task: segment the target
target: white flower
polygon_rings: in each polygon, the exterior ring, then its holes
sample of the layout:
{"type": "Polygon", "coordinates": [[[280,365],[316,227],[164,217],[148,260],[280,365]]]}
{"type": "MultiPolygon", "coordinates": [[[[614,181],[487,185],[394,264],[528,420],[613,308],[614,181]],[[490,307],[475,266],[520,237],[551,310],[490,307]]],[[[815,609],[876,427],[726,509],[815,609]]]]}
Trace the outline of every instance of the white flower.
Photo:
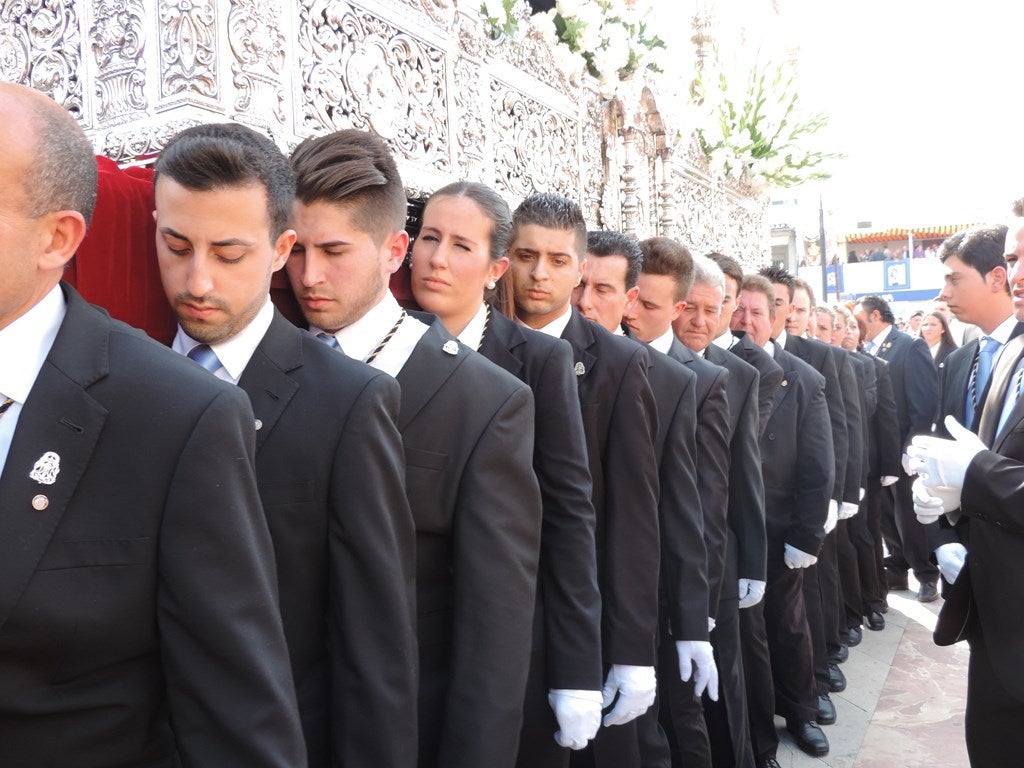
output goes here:
{"type": "Polygon", "coordinates": [[[492,20],[496,20],[498,24],[503,24],[506,19],[506,13],[502,0],[482,0],[481,6],[485,17],[492,20]]]}
{"type": "Polygon", "coordinates": [[[565,18],[571,18],[578,15],[581,4],[581,0],[557,0],[555,8],[558,14],[565,18]]]}
{"type": "Polygon", "coordinates": [[[556,56],[560,53],[562,49],[567,50],[567,46],[561,45],[557,35],[554,18],[556,12],[553,8],[547,11],[530,17],[530,23],[540,34],[545,43],[553,52],[556,56]]]}
{"type": "Polygon", "coordinates": [[[594,2],[587,2],[580,5],[575,15],[579,22],[585,25],[595,37],[593,44],[587,49],[592,50],[597,47],[600,40],[600,33],[604,18],[602,11],[594,2]]]}

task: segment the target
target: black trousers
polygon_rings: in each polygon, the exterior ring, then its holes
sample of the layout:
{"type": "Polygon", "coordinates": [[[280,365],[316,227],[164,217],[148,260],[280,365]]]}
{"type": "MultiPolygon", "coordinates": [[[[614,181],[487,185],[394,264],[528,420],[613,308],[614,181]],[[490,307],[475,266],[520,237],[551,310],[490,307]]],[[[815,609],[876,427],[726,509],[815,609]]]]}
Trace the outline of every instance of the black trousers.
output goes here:
{"type": "Polygon", "coordinates": [[[918,522],[913,509],[912,488],[914,478],[901,472],[898,481],[888,489],[892,494],[893,503],[891,516],[884,516],[882,529],[885,543],[890,553],[884,564],[888,570],[897,574],[904,574],[911,568],[919,582],[937,583],[938,569],[930,560],[930,550],[925,527],[918,522]]]}
{"type": "Polygon", "coordinates": [[[740,611],[737,598],[720,599],[716,616],[717,624],[710,636],[719,673],[719,700],[715,702],[705,695],[703,700],[704,712],[714,768],[753,768],[754,760],[749,728],[745,675],[743,664],[740,631],[740,611]]]}
{"type": "Polygon", "coordinates": [[[1019,768],[1024,752],[1024,702],[1015,698],[1004,688],[999,676],[992,667],[982,634],[977,631],[970,640],[971,651],[968,672],[968,687],[966,709],[966,740],[971,766],[975,768],[1019,768]]]}
{"type": "Polygon", "coordinates": [[[775,570],[769,565],[770,574],[765,596],[764,616],[775,694],[775,710],[777,714],[803,722],[815,720],[817,713],[817,693],[814,676],[812,643],[803,591],[804,569],[790,569],[782,566],[781,571],[775,570]]]}
{"type": "Polygon", "coordinates": [[[864,503],[853,518],[839,521],[836,532],[837,565],[842,601],[842,607],[839,617],[839,626],[840,630],[852,627],[859,627],[862,622],[863,603],[858,555],[852,540],[854,521],[865,514],[864,503]]]}
{"type": "Polygon", "coordinates": [[[764,614],[765,602],[763,599],[759,604],[740,611],[740,635],[747,700],[748,719],[752,751],[757,760],[776,756],[779,740],[774,724],[775,704],[775,694],[764,614]]]}
{"type": "Polygon", "coordinates": [[[523,709],[523,723],[520,735],[519,750],[516,764],[517,768],[566,768],[569,764],[569,750],[558,745],[554,738],[554,734],[558,729],[558,723],[547,699],[548,686],[546,680],[546,656],[543,642],[535,642],[531,656],[523,709]]]}
{"type": "Polygon", "coordinates": [[[880,520],[882,515],[883,496],[892,498],[880,485],[880,478],[876,476],[868,476],[866,494],[861,506],[861,511],[850,520],[849,530],[851,542],[856,550],[860,582],[862,603],[861,615],[865,615],[871,611],[881,612],[886,605],[886,586],[884,574],[880,520]]]}

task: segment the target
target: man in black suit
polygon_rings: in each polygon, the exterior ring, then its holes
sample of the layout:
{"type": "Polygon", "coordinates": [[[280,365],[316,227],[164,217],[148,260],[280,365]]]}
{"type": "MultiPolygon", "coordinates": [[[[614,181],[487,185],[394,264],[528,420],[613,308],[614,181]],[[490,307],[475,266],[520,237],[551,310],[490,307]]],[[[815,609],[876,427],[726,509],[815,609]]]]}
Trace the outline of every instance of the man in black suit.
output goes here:
{"type": "MultiPolygon", "coordinates": [[[[637,722],[643,766],[670,765],[674,751],[693,749],[691,744],[680,745],[673,731],[667,733],[659,727],[660,704],[671,705],[667,692],[682,686],[690,702],[696,702],[706,688],[717,699],[718,677],[708,636],[710,619],[704,522],[695,465],[695,439],[699,425],[696,402],[697,374],[667,354],[673,340],[669,325],[674,302],[669,300],[659,323],[652,323],[648,313],[638,309],[642,263],[649,263],[653,248],[664,247],[671,241],[654,245],[613,232],[589,232],[587,260],[581,284],[574,292],[574,304],[581,314],[613,332],[643,342],[651,357],[647,375],[658,407],[658,428],[655,447],[659,470],[659,517],[661,552],[658,665],[660,698],[637,722]]],[[[699,705],[695,705],[695,719],[700,719],[699,705]]],[[[652,303],[648,295],[646,309],[652,303]]]]}
{"type": "MultiPolygon", "coordinates": [[[[761,276],[747,276],[741,286],[738,307],[733,316],[733,329],[746,331],[753,341],[771,352],[786,374],[776,394],[774,407],[762,438],[762,467],[765,491],[767,554],[767,586],[764,603],[764,628],[770,653],[771,677],[774,682],[775,710],[786,718],[787,726],[800,748],[812,755],[828,754],[828,741],[815,722],[819,709],[813,669],[813,655],[802,586],[804,569],[814,565],[824,536],[824,527],[833,485],[834,459],[822,376],[771,339],[776,293],[771,283],[761,276]]],[[[763,659],[751,659],[761,667],[754,670],[753,688],[764,684],[763,659]]],[[[759,761],[774,760],[774,744],[769,751],[755,755],[759,761]]],[[[767,731],[767,723],[752,723],[752,730],[767,731]]],[[[759,702],[767,696],[762,690],[753,692],[759,702]]]]}
{"type": "MultiPolygon", "coordinates": [[[[766,546],[764,520],[764,492],[761,466],[759,414],[760,373],[729,350],[736,340],[728,330],[737,290],[730,285],[729,317],[723,317],[722,309],[726,304],[726,277],[715,262],[705,257],[696,256],[693,260],[693,281],[674,329],[680,341],[694,353],[729,370],[726,394],[729,402],[729,467],[727,520],[728,534],[723,583],[716,612],[716,626],[711,636],[722,682],[722,704],[704,701],[704,710],[714,765],[753,766],[753,756],[747,714],[748,709],[740,641],[740,609],[755,606],[763,597],[766,578],[766,546]]],[[[776,384],[781,381],[783,370],[762,352],[764,360],[777,371],[776,384]]]]}
{"type": "MultiPolygon", "coordinates": [[[[896,405],[900,449],[904,451],[913,436],[930,433],[932,423],[938,407],[938,386],[936,372],[925,340],[912,338],[894,327],[895,318],[887,302],[877,296],[868,296],[861,299],[855,308],[855,315],[865,331],[866,350],[887,362],[896,405]]],[[[898,479],[892,486],[893,516],[888,516],[883,503],[882,531],[889,554],[885,561],[887,583],[890,589],[907,589],[907,568],[912,568],[919,583],[918,600],[928,602],[937,599],[938,570],[930,559],[930,551],[925,530],[916,522],[911,494],[912,477],[900,471],[898,479]]]]}
{"type": "Polygon", "coordinates": [[[402,390],[398,425],[404,444],[407,494],[416,528],[416,599],[420,673],[418,766],[514,766],[530,652],[541,520],[540,494],[533,468],[533,396],[525,384],[452,338],[435,316],[405,314],[388,289],[388,278],[402,263],[408,247],[405,192],[394,159],[379,137],[349,129],[303,142],[291,156],[297,187],[292,223],[298,236],[285,268],[312,332],[332,337],[344,353],[395,376],[402,390]]]}
{"type": "Polygon", "coordinates": [[[209,371],[246,391],[256,416],[256,470],[261,498],[274,546],[282,615],[311,768],[338,764],[409,765],[416,748],[416,647],[414,619],[414,529],[404,490],[404,463],[398,427],[399,387],[393,378],[338,353],[285,320],[268,300],[271,274],[284,266],[296,237],[288,225],[294,197],[294,179],[288,161],[268,138],[237,124],[208,124],[185,130],[165,147],[157,163],[155,187],[158,261],[164,288],[179,324],[173,350],[205,362],[209,371]]]}
{"type": "MultiPolygon", "coordinates": [[[[949,438],[944,422],[945,416],[951,416],[976,433],[980,425],[983,402],[991,382],[992,366],[1003,346],[1012,338],[1024,331],[1024,325],[1017,320],[1009,290],[1005,258],[1007,226],[979,226],[960,232],[943,241],[938,254],[945,268],[944,286],[939,296],[960,321],[977,326],[983,334],[982,338],[969,341],[949,355],[938,368],[940,405],[934,428],[936,434],[949,438]]],[[[941,573],[950,585],[955,581],[966,555],[968,517],[960,517],[954,528],[944,516],[935,524],[927,526],[929,541],[941,573]]]]}
{"type": "MultiPolygon", "coordinates": [[[[968,752],[972,766],[1008,768],[1019,764],[1024,748],[1024,669],[1019,662],[1024,651],[1024,583],[1018,566],[1024,554],[1024,521],[1021,514],[1024,484],[1024,360],[1024,335],[1008,341],[993,369],[977,436],[948,416],[945,425],[955,439],[915,438],[909,451],[911,467],[921,473],[914,494],[919,521],[929,523],[944,515],[969,518],[968,563],[958,574],[956,588],[968,591],[970,600],[946,602],[939,620],[963,629],[955,639],[967,639],[971,646],[965,723],[968,752]],[[957,616],[946,614],[955,607],[957,616]]],[[[1017,320],[1024,320],[1024,218],[1013,218],[1008,229],[1005,246],[1009,283],[1017,320]]]]}
{"type": "Polygon", "coordinates": [[[658,476],[654,443],[658,429],[656,405],[646,374],[649,363],[648,351],[636,343],[615,336],[585,318],[571,306],[572,290],[581,282],[587,244],[586,224],[579,206],[567,198],[543,193],[529,196],[513,213],[513,231],[509,248],[517,319],[533,329],[566,339],[572,345],[593,487],[599,586],[602,594],[602,650],[607,671],[603,695],[604,707],[615,704],[604,718],[604,726],[587,749],[572,754],[572,765],[631,766],[640,764],[635,718],[651,707],[655,693],[655,636],[657,621],[659,539],[658,532],[658,476]]]}
{"type": "Polygon", "coordinates": [[[0,284],[0,512],[4,530],[0,548],[0,763],[17,768],[51,765],[173,765],[296,768],[305,765],[305,752],[278,605],[272,545],[260,504],[253,469],[253,413],[244,395],[86,303],[59,278],[85,233],[95,197],[96,167],[91,145],[74,120],[51,100],[20,85],[0,84],[0,112],[19,116],[0,125],[0,244],[4,276],[0,284]]]}

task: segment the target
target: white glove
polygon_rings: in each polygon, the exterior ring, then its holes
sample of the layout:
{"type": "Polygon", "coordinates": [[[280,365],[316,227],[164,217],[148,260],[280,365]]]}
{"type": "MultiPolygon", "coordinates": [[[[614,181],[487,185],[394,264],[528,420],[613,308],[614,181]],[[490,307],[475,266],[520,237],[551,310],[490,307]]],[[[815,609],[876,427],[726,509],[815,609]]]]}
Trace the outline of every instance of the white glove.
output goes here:
{"type": "Polygon", "coordinates": [[[716,625],[716,621],[713,617],[708,617],[708,630],[709,634],[715,629],[716,625]]]}
{"type": "Polygon", "coordinates": [[[838,519],[845,520],[854,516],[859,510],[858,504],[847,502],[842,502],[839,507],[838,515],[838,519]]]}
{"type": "Polygon", "coordinates": [[[866,489],[862,487],[860,488],[859,489],[859,500],[863,500],[866,494],[866,489]]]}
{"type": "Polygon", "coordinates": [[[931,487],[926,484],[926,478],[918,477],[912,486],[912,497],[915,513],[919,522],[925,525],[935,522],[941,514],[951,512],[959,508],[961,499],[961,488],[931,487]]]}
{"type": "Polygon", "coordinates": [[[738,581],[738,588],[739,600],[738,607],[741,609],[751,607],[758,604],[762,599],[765,593],[766,583],[767,582],[763,581],[741,578],[738,581]]]}
{"type": "Polygon", "coordinates": [[[802,551],[788,544],[784,544],[784,562],[790,569],[807,568],[817,563],[817,557],[802,551]]]}
{"type": "Polygon", "coordinates": [[[558,722],[559,730],[555,732],[554,739],[560,746],[576,750],[584,748],[596,735],[601,723],[602,691],[559,689],[551,689],[548,693],[548,700],[558,722]]]}
{"type": "Polygon", "coordinates": [[[899,477],[893,476],[882,476],[880,479],[880,483],[882,487],[890,486],[896,483],[899,477]]]}
{"type": "Polygon", "coordinates": [[[945,580],[951,584],[955,582],[965,562],[967,551],[961,543],[948,543],[939,546],[935,551],[936,560],[940,571],[945,580]]]}
{"type": "Polygon", "coordinates": [[[824,525],[824,531],[826,535],[836,528],[838,517],[838,504],[835,500],[831,499],[829,501],[827,515],[824,525]]]}
{"type": "Polygon", "coordinates": [[[685,682],[689,680],[695,667],[694,687],[695,695],[699,698],[706,689],[709,697],[714,701],[718,701],[718,687],[719,677],[717,667],[714,660],[711,643],[707,641],[676,641],[676,646],[679,663],[680,678],[685,682]]]}
{"type": "Polygon", "coordinates": [[[910,466],[924,478],[927,487],[944,487],[962,489],[967,468],[976,455],[987,448],[978,436],[958,423],[952,416],[947,416],[944,422],[945,426],[954,439],[950,440],[926,436],[915,436],[907,450],[910,466]]]}
{"type": "Polygon", "coordinates": [[[603,724],[608,726],[628,723],[645,712],[654,702],[656,690],[656,676],[654,667],[612,664],[603,689],[603,707],[608,707],[618,697],[615,707],[604,717],[603,724]]]}

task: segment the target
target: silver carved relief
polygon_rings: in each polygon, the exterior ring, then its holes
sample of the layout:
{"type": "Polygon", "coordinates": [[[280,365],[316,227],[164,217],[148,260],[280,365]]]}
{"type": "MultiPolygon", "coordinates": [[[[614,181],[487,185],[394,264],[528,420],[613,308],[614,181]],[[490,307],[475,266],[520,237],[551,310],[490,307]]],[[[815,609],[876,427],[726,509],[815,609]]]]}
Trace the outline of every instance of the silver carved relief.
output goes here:
{"type": "Polygon", "coordinates": [[[268,130],[272,130],[285,123],[282,76],[285,60],[285,39],[281,29],[280,10],[273,5],[259,0],[233,0],[228,15],[228,41],[234,58],[231,68],[236,95],[234,106],[244,119],[268,130]]]}
{"type": "Polygon", "coordinates": [[[212,100],[218,98],[220,93],[220,77],[217,65],[217,12],[215,0],[159,0],[159,29],[161,70],[160,93],[165,100],[180,95],[190,100],[197,96],[212,100]]]}
{"type": "Polygon", "coordinates": [[[98,0],[93,6],[93,22],[89,31],[90,46],[97,69],[94,91],[97,98],[96,119],[102,122],[112,124],[124,122],[145,111],[147,104],[145,93],[144,29],[145,13],[142,0],[98,0]]]}

